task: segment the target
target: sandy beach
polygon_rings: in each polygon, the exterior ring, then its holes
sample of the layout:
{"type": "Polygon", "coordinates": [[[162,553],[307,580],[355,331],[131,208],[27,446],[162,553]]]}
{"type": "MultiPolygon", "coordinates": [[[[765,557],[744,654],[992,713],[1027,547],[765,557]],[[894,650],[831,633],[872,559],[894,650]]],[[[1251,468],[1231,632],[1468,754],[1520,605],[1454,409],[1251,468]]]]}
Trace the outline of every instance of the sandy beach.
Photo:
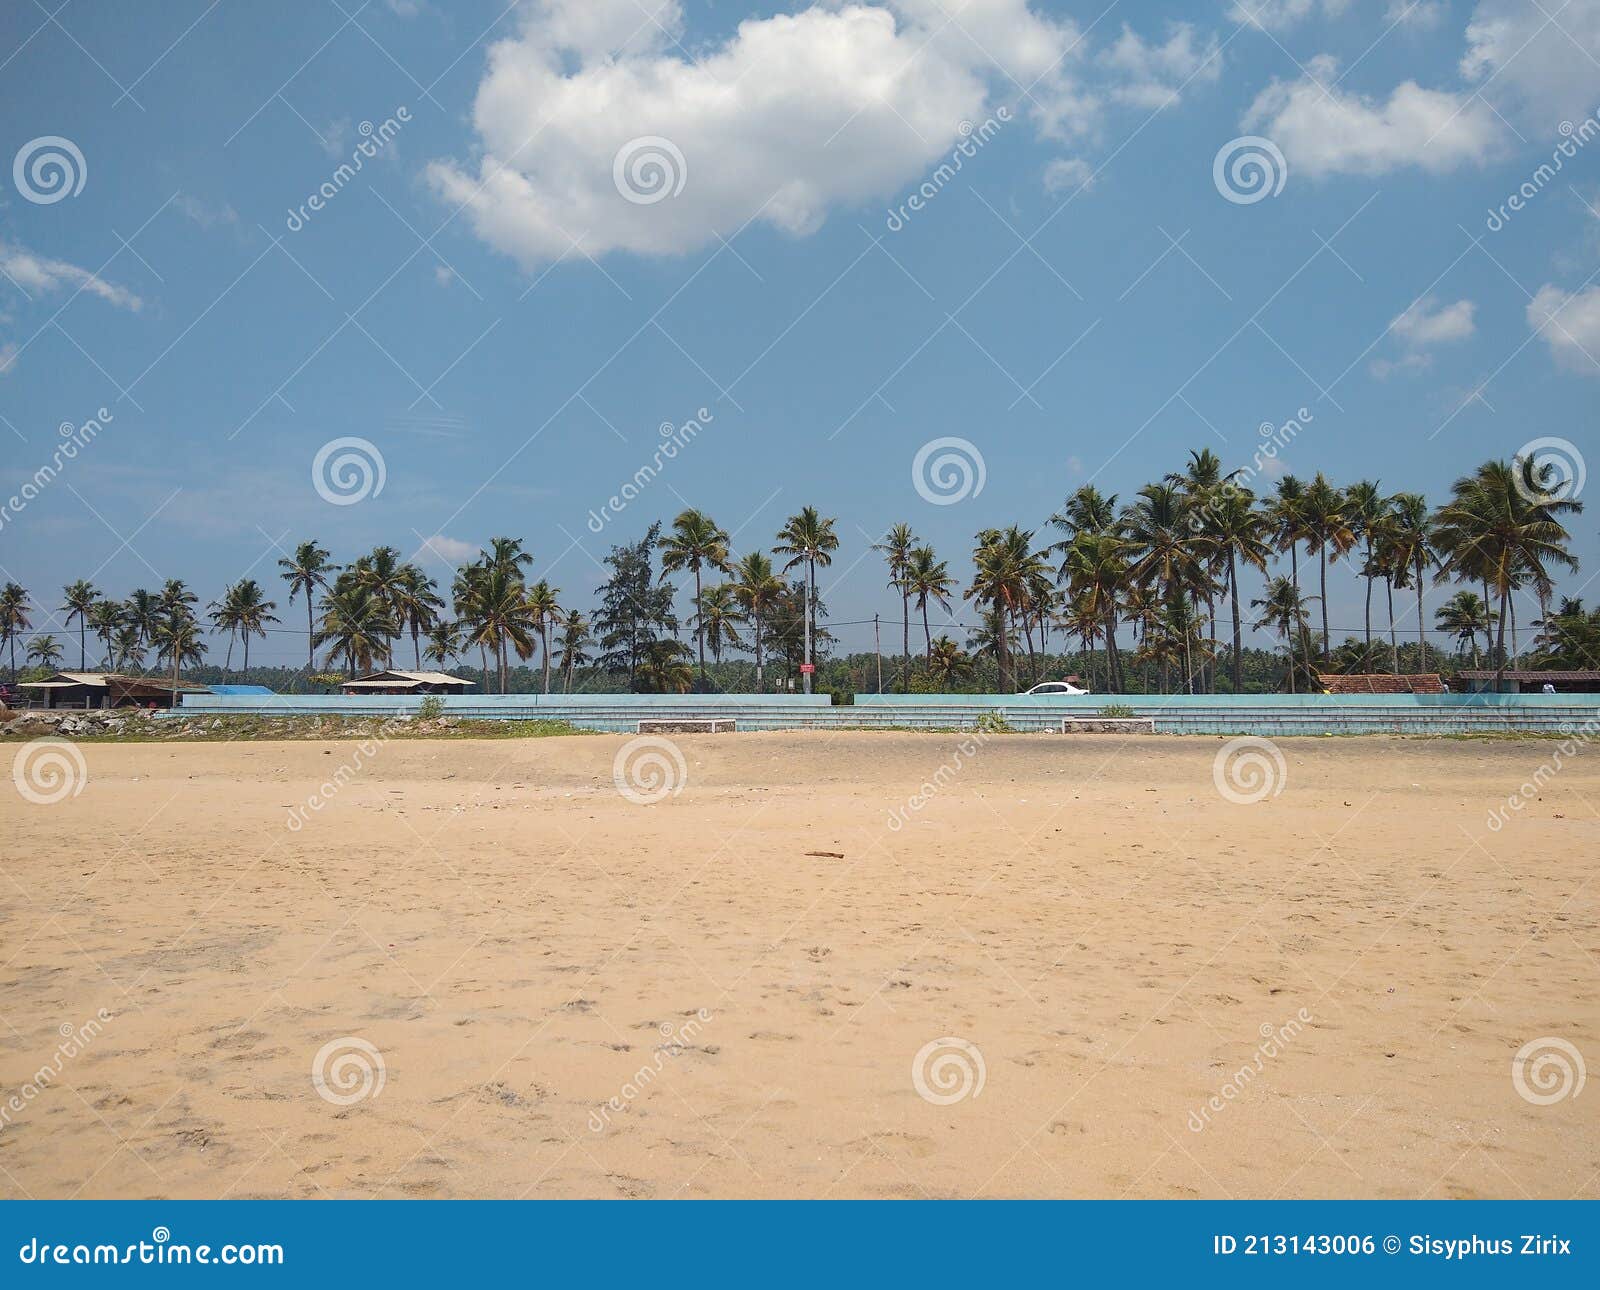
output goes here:
{"type": "Polygon", "coordinates": [[[1557,1038],[1600,1061],[1596,866],[1600,761],[1577,757],[1497,831],[1485,822],[1554,750],[1541,741],[1283,740],[1281,791],[1252,804],[1228,800],[1212,778],[1221,739],[822,733],[678,737],[662,801],[619,792],[613,773],[622,735],[507,741],[395,740],[364,756],[358,743],[83,744],[83,791],[48,805],[0,792],[0,1195],[43,1197],[1524,1197],[1600,1196],[1600,1092],[1538,1104],[1512,1060],[1532,1041],[1557,1038]]]}

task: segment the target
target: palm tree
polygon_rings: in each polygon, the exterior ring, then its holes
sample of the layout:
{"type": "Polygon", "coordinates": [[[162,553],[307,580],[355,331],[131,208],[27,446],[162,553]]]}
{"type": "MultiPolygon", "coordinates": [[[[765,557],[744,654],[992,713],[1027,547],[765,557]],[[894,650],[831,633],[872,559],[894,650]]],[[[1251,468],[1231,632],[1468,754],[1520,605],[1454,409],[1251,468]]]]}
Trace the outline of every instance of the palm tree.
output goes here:
{"type": "Polygon", "coordinates": [[[280,558],[278,565],[282,577],[290,586],[289,604],[292,604],[296,594],[303,594],[306,603],[308,646],[307,673],[315,671],[316,632],[313,607],[314,593],[319,589],[326,589],[330,577],[338,572],[338,566],[329,562],[330,553],[313,540],[299,543],[292,557],[280,558]]]}
{"type": "Polygon", "coordinates": [[[428,645],[422,656],[425,661],[435,664],[441,670],[445,670],[453,659],[458,656],[461,646],[461,639],[457,625],[453,622],[441,620],[436,622],[427,632],[428,645]]]}
{"type": "Polygon", "coordinates": [[[371,591],[376,601],[387,610],[386,620],[393,624],[390,638],[384,642],[383,656],[386,666],[393,666],[393,639],[399,636],[404,625],[406,588],[413,581],[401,560],[399,549],[383,544],[368,554],[358,558],[347,572],[357,584],[371,591]]]}
{"type": "Polygon", "coordinates": [[[546,580],[542,579],[527,592],[526,607],[539,634],[542,653],[543,693],[550,694],[551,672],[550,626],[560,617],[561,609],[558,600],[560,589],[551,587],[546,580]]]}
{"type": "Polygon", "coordinates": [[[131,665],[133,669],[142,671],[144,666],[144,639],[138,627],[132,623],[124,621],[115,634],[112,671],[127,671],[131,665]]]}
{"type": "Polygon", "coordinates": [[[220,599],[208,604],[208,614],[214,631],[227,633],[229,642],[223,670],[225,680],[231,671],[231,653],[237,638],[239,623],[239,609],[237,601],[237,585],[228,585],[220,599]]]}
{"type": "Polygon", "coordinates": [[[1479,667],[1478,632],[1483,632],[1487,643],[1492,627],[1489,606],[1477,593],[1469,590],[1460,590],[1436,610],[1436,626],[1456,639],[1459,654],[1470,648],[1473,669],[1479,667]]]}
{"type": "Polygon", "coordinates": [[[182,665],[201,663],[207,651],[200,625],[188,603],[195,598],[182,592],[182,584],[174,581],[167,584],[169,594],[164,597],[170,606],[156,627],[154,641],[158,651],[158,660],[170,659],[172,666],[172,689],[175,702],[179,687],[182,665]]]}
{"type": "Polygon", "coordinates": [[[1003,628],[994,635],[998,672],[998,687],[1001,692],[1008,692],[1008,666],[1011,649],[1012,617],[1025,597],[1030,573],[1035,564],[1043,561],[1031,549],[1032,534],[1013,525],[1003,532],[993,529],[981,531],[977,536],[978,545],[973,554],[974,578],[964,597],[987,603],[1003,628]]]}
{"type": "MultiPolygon", "coordinates": [[[[703,512],[692,508],[680,513],[673,522],[672,531],[661,540],[662,580],[672,573],[687,569],[693,573],[695,585],[695,604],[699,604],[702,591],[702,569],[708,566],[721,572],[729,572],[728,534],[703,512]]],[[[697,625],[697,642],[700,684],[706,688],[704,627],[697,625]]]]}
{"type": "Polygon", "coordinates": [[[813,621],[816,598],[816,568],[831,566],[832,554],[839,546],[832,518],[823,519],[815,508],[807,506],[789,519],[777,535],[775,553],[792,557],[784,566],[785,572],[799,564],[804,564],[806,572],[805,599],[802,607],[804,626],[804,666],[802,670],[804,693],[812,693],[812,682],[814,625],[813,621]]]}
{"type": "Polygon", "coordinates": [[[692,686],[694,674],[686,660],[689,651],[687,646],[674,639],[656,639],[647,645],[637,675],[641,693],[687,693],[692,686]]]}
{"type": "Polygon", "coordinates": [[[105,650],[106,666],[108,670],[115,670],[112,662],[113,654],[112,638],[125,623],[125,608],[119,601],[107,600],[97,600],[91,608],[89,615],[90,626],[102,643],[105,650]]]}
{"type": "Polygon", "coordinates": [[[740,605],[752,623],[752,637],[755,656],[755,688],[758,693],[763,692],[763,651],[765,640],[764,619],[780,601],[784,590],[782,582],[775,574],[770,559],[762,552],[751,552],[739,561],[734,571],[735,576],[734,593],[740,605]]]}
{"type": "Polygon", "coordinates": [[[947,636],[942,635],[930,644],[928,655],[928,672],[930,677],[939,687],[941,691],[947,691],[958,681],[971,672],[973,664],[972,658],[947,636]]]}
{"type": "Polygon", "coordinates": [[[0,631],[10,655],[11,682],[15,684],[17,677],[15,652],[16,641],[21,634],[31,628],[31,620],[28,613],[28,595],[26,589],[16,582],[7,582],[0,594],[0,631]]]}
{"type": "Polygon", "coordinates": [[[1305,484],[1292,474],[1278,479],[1274,496],[1266,507],[1266,515],[1273,543],[1279,552],[1287,551],[1291,557],[1291,582],[1298,589],[1298,543],[1307,536],[1304,510],[1305,484]]]}
{"type": "Polygon", "coordinates": [[[63,653],[63,648],[52,633],[32,638],[26,649],[26,658],[37,665],[54,670],[59,667],[63,653]]]}
{"type": "Polygon", "coordinates": [[[342,657],[350,674],[355,675],[373,670],[374,660],[383,655],[398,628],[387,607],[370,588],[347,576],[341,577],[323,599],[321,627],[313,636],[313,646],[329,645],[328,660],[330,667],[334,659],[342,657]]]}
{"type": "Polygon", "coordinates": [[[415,666],[420,670],[422,661],[421,637],[430,633],[439,621],[439,614],[445,604],[437,593],[437,583],[413,562],[401,566],[392,585],[392,604],[398,624],[409,633],[413,641],[415,666]]]}
{"type": "Polygon", "coordinates": [[[570,611],[563,621],[561,641],[562,652],[561,665],[564,675],[564,692],[570,693],[575,667],[588,662],[592,659],[585,649],[592,639],[586,618],[576,611],[570,611]]]}
{"type": "Polygon", "coordinates": [[[697,601],[695,616],[697,630],[704,633],[714,661],[720,664],[724,647],[740,648],[743,644],[736,627],[744,618],[733,584],[720,583],[703,589],[697,601]]]}
{"type": "Polygon", "coordinates": [[[1363,545],[1364,555],[1360,572],[1366,583],[1364,629],[1364,657],[1363,670],[1370,669],[1372,644],[1371,601],[1374,581],[1376,576],[1374,532],[1388,507],[1376,480],[1363,480],[1351,485],[1346,491],[1346,510],[1351,530],[1363,545]]]}
{"type": "Polygon", "coordinates": [[[127,619],[137,632],[141,646],[150,644],[162,616],[158,597],[143,588],[131,592],[126,605],[127,619]]]}
{"type": "Polygon", "coordinates": [[[1322,657],[1327,659],[1330,649],[1327,595],[1327,568],[1330,556],[1337,558],[1355,545],[1356,539],[1347,515],[1345,496],[1319,471],[1305,491],[1302,507],[1304,535],[1309,550],[1319,555],[1320,580],[1319,593],[1322,628],[1322,657]]]}
{"type": "Polygon", "coordinates": [[[1126,690],[1116,636],[1119,600],[1129,588],[1131,573],[1127,558],[1129,543],[1113,532],[1080,530],[1067,548],[1063,569],[1073,603],[1088,619],[1100,622],[1106,643],[1108,690],[1119,693],[1126,690]]]}
{"type": "Polygon", "coordinates": [[[1435,520],[1435,542],[1444,559],[1443,574],[1482,584],[1499,602],[1496,646],[1496,687],[1503,685],[1506,664],[1505,637],[1512,593],[1520,586],[1531,585],[1544,602],[1554,588],[1549,566],[1577,569],[1577,561],[1566,548],[1571,536],[1557,517],[1582,512],[1582,502],[1549,494],[1547,480],[1539,477],[1531,458],[1511,463],[1496,461],[1483,463],[1473,475],[1460,478],[1452,485],[1450,501],[1441,506],[1435,520]]]}
{"type": "Polygon", "coordinates": [[[87,581],[81,579],[64,588],[64,603],[63,608],[66,612],[66,624],[70,628],[73,618],[77,617],[80,630],[80,670],[86,669],[86,641],[89,612],[101,594],[87,581]]]}
{"type": "Polygon", "coordinates": [[[1418,617],[1419,671],[1427,672],[1426,625],[1423,607],[1423,598],[1426,570],[1440,561],[1433,541],[1432,522],[1426,500],[1421,494],[1400,492],[1390,499],[1392,523],[1385,531],[1390,543],[1390,552],[1398,568],[1403,569],[1415,589],[1418,617]]]}
{"type": "Polygon", "coordinates": [[[918,541],[908,524],[900,523],[892,526],[882,542],[873,546],[873,550],[883,552],[889,571],[889,586],[896,588],[902,596],[903,622],[902,691],[908,693],[910,682],[909,621],[910,593],[905,580],[906,570],[912,550],[918,541]]]}
{"type": "Polygon", "coordinates": [[[1257,508],[1254,493],[1247,488],[1231,483],[1215,493],[1207,510],[1207,532],[1224,563],[1225,583],[1230,601],[1232,624],[1231,680],[1233,693],[1242,693],[1242,621],[1238,566],[1242,563],[1264,573],[1271,553],[1268,519],[1257,508]]]}
{"type": "Polygon", "coordinates": [[[272,612],[276,607],[275,602],[264,599],[264,591],[254,579],[244,579],[234,589],[235,622],[244,644],[243,672],[248,675],[248,656],[251,636],[265,639],[267,632],[267,624],[280,621],[272,612]]]}
{"type": "Polygon", "coordinates": [[[916,599],[924,624],[927,662],[932,665],[932,641],[928,610],[929,598],[934,599],[948,614],[951,608],[950,596],[956,589],[956,581],[949,573],[947,563],[937,559],[931,547],[919,546],[912,550],[902,572],[903,584],[907,592],[916,599]]]}
{"type": "MultiPolygon", "coordinates": [[[[1263,611],[1254,628],[1270,627],[1284,640],[1288,656],[1288,685],[1291,693],[1296,692],[1295,675],[1301,665],[1296,653],[1297,644],[1307,644],[1309,632],[1309,617],[1308,602],[1292,579],[1279,576],[1269,579],[1263,597],[1251,601],[1251,607],[1263,611]]],[[[1312,666],[1307,647],[1305,661],[1308,672],[1312,666]]]]}

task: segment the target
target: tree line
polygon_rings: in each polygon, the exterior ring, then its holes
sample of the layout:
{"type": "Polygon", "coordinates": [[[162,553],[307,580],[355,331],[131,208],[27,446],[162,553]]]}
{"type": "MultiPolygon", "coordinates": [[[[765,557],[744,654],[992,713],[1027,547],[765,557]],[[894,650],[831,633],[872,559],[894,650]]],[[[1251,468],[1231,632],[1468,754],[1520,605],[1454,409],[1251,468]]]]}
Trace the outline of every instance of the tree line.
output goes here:
{"type": "MultiPolygon", "coordinates": [[[[893,524],[874,547],[901,602],[899,686],[931,691],[956,689],[976,674],[993,675],[1001,692],[1045,674],[1075,653],[1084,671],[1103,670],[1105,690],[1127,692],[1140,668],[1139,688],[1196,692],[1245,689],[1245,626],[1277,637],[1281,667],[1264,688],[1314,688],[1318,672],[1427,671],[1441,662],[1427,643],[1422,594],[1429,581],[1457,585],[1434,619],[1476,666],[1483,656],[1501,673],[1518,653],[1514,595],[1531,591],[1540,606],[1533,656],[1538,666],[1600,667],[1600,614],[1569,598],[1552,610],[1556,573],[1578,569],[1563,518],[1583,510],[1532,460],[1490,461],[1457,480],[1437,508],[1416,492],[1386,495],[1374,480],[1337,487],[1319,471],[1309,482],[1287,474],[1261,497],[1207,449],[1191,453],[1184,469],[1145,485],[1125,504],[1089,484],[1074,491],[1039,530],[986,528],[975,534],[968,585],[906,523],[893,524]],[[1332,647],[1327,580],[1342,563],[1364,583],[1364,634],[1332,647]],[[932,630],[930,605],[950,614],[958,596],[979,610],[963,644],[932,630]],[[1402,650],[1396,596],[1416,604],[1416,645],[1402,650]],[[1242,582],[1251,570],[1261,584],[1247,602],[1242,582]],[[924,639],[913,655],[913,623],[924,639]],[[1374,630],[1375,598],[1385,621],[1374,630]]],[[[642,693],[714,689],[726,654],[752,655],[756,691],[768,689],[772,664],[810,693],[816,666],[833,644],[816,578],[840,550],[834,520],[807,506],[786,520],[768,549],[734,554],[727,531],[694,507],[610,551],[592,615],[570,607],[548,579],[531,580],[532,555],[518,538],[498,537],[456,571],[448,589],[386,545],[341,566],[313,539],[278,561],[288,610],[304,603],[307,677],[327,681],[336,664],[350,675],[393,665],[409,638],[412,665],[447,669],[475,656],[486,689],[509,690],[516,664],[538,658],[539,688],[571,690],[579,669],[598,670],[642,693]],[[680,621],[670,576],[692,577],[691,613],[680,621]]],[[[82,579],[64,588],[62,610],[79,633],[79,667],[86,667],[91,633],[111,671],[142,670],[149,654],[178,681],[208,655],[204,622],[228,643],[223,674],[278,622],[277,604],[254,578],[243,578],[203,609],[181,579],[114,601],[82,579]]],[[[0,588],[0,633],[16,680],[16,644],[32,629],[32,602],[23,586],[0,588]]],[[[52,633],[28,641],[25,660],[43,668],[59,667],[66,648],[52,633]]]]}

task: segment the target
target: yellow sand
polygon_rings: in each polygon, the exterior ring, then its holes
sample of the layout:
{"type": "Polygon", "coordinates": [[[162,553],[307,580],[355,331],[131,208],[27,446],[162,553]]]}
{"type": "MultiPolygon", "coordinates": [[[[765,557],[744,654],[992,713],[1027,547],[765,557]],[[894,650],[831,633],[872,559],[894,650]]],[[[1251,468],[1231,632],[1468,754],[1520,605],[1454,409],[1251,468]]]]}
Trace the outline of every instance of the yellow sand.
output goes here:
{"type": "MultiPolygon", "coordinates": [[[[1590,1196],[1600,1193],[1600,1092],[1535,1106],[1513,1087],[1513,1057],[1531,1039],[1563,1038],[1600,1063],[1600,937],[1595,922],[1600,754],[1578,757],[1499,833],[1485,819],[1554,751],[1551,744],[1287,739],[1284,791],[1253,806],[1227,802],[1212,783],[1218,740],[1005,735],[961,753],[959,735],[821,734],[680,737],[688,783],[654,806],[626,801],[612,784],[620,735],[509,742],[396,741],[361,759],[354,743],[85,745],[87,788],[48,807],[0,791],[0,1106],[52,1062],[61,1069],[0,1126],[0,1196],[1590,1196]],[[347,1105],[327,1101],[312,1084],[318,1051],[351,1037],[377,1050],[383,1087],[347,1105]],[[936,1039],[963,1040],[923,1066],[929,1093],[984,1079],[979,1093],[942,1106],[918,1094],[912,1062],[936,1039]],[[285,822],[329,776],[366,762],[297,833],[285,822]],[[56,1058],[63,1025],[81,1030],[103,1008],[111,1018],[71,1056],[56,1058]],[[887,825],[926,780],[936,791],[887,825]]],[[[333,1063],[328,1093],[360,1069],[333,1063]]]]}

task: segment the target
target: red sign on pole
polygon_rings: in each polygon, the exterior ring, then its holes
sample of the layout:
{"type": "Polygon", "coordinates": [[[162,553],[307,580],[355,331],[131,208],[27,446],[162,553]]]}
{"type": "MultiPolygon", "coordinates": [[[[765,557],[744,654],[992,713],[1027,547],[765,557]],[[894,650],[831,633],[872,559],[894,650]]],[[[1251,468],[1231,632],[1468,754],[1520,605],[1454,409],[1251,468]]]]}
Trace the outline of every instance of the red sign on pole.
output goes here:
{"type": "Polygon", "coordinates": [[[812,674],[815,672],[816,668],[814,664],[806,663],[800,664],[800,672],[803,674],[812,674]]]}

